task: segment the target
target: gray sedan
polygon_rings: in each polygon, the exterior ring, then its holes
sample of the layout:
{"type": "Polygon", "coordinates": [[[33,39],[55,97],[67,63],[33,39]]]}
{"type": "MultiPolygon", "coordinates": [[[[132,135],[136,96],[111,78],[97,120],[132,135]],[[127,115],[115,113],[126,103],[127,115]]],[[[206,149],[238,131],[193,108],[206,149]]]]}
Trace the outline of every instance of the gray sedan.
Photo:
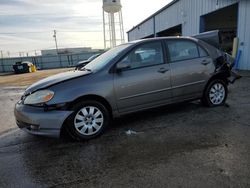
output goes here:
{"type": "Polygon", "coordinates": [[[126,114],[170,104],[200,99],[206,105],[211,107],[222,105],[225,103],[227,97],[232,65],[227,60],[224,53],[212,46],[198,39],[187,37],[168,37],[166,38],[159,38],[136,41],[118,46],[106,52],[92,61],[79,71],[75,71],[63,73],[44,79],[34,84],[27,88],[20,101],[15,105],[15,114],[17,125],[22,129],[32,134],[56,137],[64,130],[75,139],[80,140],[84,140],[93,138],[101,134],[110,123],[112,119],[126,114]]]}

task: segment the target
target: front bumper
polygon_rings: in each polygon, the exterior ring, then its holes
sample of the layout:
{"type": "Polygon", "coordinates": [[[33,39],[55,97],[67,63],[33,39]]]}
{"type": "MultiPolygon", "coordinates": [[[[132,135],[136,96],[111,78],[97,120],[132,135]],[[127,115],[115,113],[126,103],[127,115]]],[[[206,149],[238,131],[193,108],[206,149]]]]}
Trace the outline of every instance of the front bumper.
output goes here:
{"type": "Polygon", "coordinates": [[[31,134],[44,136],[53,137],[60,137],[60,134],[61,128],[64,122],[69,115],[73,113],[73,111],[60,111],[58,110],[46,111],[45,112],[43,108],[34,107],[17,103],[15,106],[14,112],[16,120],[17,126],[21,129],[31,134]]]}

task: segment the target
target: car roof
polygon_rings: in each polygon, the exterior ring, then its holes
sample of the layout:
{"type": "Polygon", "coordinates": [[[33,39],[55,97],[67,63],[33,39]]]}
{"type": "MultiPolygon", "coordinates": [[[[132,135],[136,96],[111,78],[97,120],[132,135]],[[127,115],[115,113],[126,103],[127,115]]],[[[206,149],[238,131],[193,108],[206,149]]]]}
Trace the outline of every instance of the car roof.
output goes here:
{"type": "Polygon", "coordinates": [[[143,39],[133,41],[126,43],[129,44],[135,45],[149,41],[153,41],[170,40],[188,40],[195,42],[207,49],[211,57],[213,57],[215,59],[221,55],[216,47],[213,46],[207,43],[202,40],[193,37],[185,36],[172,36],[168,37],[159,37],[143,39]]]}
{"type": "Polygon", "coordinates": [[[198,42],[199,40],[195,38],[191,37],[183,36],[171,36],[169,37],[157,37],[153,38],[141,39],[133,41],[128,42],[128,44],[134,44],[143,42],[148,41],[154,41],[161,40],[172,39],[176,39],[178,40],[183,39],[194,40],[192,41],[198,42]]]}

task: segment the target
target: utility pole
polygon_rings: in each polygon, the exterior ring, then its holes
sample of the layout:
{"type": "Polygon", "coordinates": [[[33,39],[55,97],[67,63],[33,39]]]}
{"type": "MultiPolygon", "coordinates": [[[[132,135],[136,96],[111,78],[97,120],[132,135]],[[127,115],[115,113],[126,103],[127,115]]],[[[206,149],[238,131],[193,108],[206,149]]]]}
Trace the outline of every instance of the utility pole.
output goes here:
{"type": "Polygon", "coordinates": [[[54,35],[53,36],[55,40],[55,42],[57,53],[58,55],[58,50],[57,37],[57,33],[55,29],[54,31],[54,35]]]}
{"type": "Polygon", "coordinates": [[[57,55],[59,58],[60,67],[62,67],[61,55],[60,57],[58,48],[57,39],[57,34],[56,36],[57,33],[55,29],[54,31],[54,35],[53,36],[55,40],[56,49],[57,53],[57,55]]]}
{"type": "Polygon", "coordinates": [[[1,51],[1,59],[3,59],[3,51],[1,49],[0,53],[1,51]]]}

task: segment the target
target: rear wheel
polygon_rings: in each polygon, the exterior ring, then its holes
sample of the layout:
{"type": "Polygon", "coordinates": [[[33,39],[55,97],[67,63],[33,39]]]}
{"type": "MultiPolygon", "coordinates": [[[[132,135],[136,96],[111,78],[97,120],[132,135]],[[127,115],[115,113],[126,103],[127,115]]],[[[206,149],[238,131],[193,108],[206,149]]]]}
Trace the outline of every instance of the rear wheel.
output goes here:
{"type": "Polygon", "coordinates": [[[69,133],[73,138],[73,139],[80,140],[87,140],[96,137],[102,133],[103,133],[105,129],[109,123],[110,118],[109,117],[109,113],[105,106],[99,102],[90,100],[88,101],[84,101],[79,103],[75,105],[72,109],[74,112],[67,121],[67,129],[69,133]]]}
{"type": "Polygon", "coordinates": [[[202,102],[206,105],[211,107],[216,106],[224,105],[227,98],[228,91],[226,83],[222,80],[217,79],[212,81],[211,81],[206,89],[205,88],[204,94],[202,100],[202,102]]]}

